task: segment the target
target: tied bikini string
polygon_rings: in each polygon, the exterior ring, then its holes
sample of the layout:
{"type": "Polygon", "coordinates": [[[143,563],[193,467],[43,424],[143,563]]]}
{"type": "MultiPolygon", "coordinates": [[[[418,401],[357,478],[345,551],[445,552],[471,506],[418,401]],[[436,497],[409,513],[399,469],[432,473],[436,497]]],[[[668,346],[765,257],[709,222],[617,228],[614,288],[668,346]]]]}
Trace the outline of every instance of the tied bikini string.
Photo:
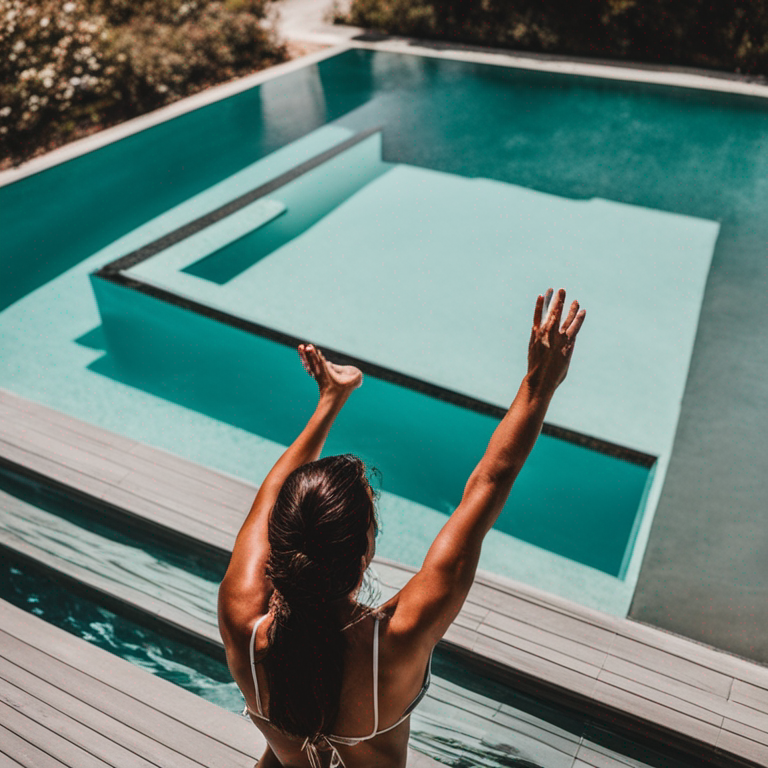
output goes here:
{"type": "MultiPolygon", "coordinates": [[[[304,740],[301,750],[307,753],[311,768],[323,768],[316,742],[309,737],[304,740]]],[[[331,751],[331,762],[329,768],[343,768],[344,764],[338,751],[334,745],[330,742],[326,736],[315,737],[318,738],[323,738],[331,751]]]]}

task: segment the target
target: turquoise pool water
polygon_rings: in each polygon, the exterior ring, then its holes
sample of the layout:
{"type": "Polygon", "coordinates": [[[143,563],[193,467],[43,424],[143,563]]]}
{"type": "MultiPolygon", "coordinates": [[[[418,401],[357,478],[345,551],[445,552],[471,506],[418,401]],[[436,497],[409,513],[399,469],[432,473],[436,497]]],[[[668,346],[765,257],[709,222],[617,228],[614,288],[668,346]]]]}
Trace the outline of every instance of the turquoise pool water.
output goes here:
{"type": "MultiPolygon", "coordinates": [[[[753,102],[726,96],[513,71],[501,68],[353,50],[167,123],[0,190],[3,229],[4,311],[0,317],[5,367],[0,384],[74,414],[257,482],[288,438],[282,433],[244,423],[242,413],[228,416],[200,404],[188,380],[146,382],[154,377],[110,356],[87,278],[91,272],[249,188],[255,160],[279,166],[276,151],[330,123],[345,135],[382,125],[382,161],[463,179],[482,179],[524,189],[526,205],[542,192],[568,203],[595,198],[657,213],[722,223],[712,263],[718,280],[726,281],[743,254],[765,242],[765,223],[760,213],[765,196],[765,110],[753,102]],[[29,200],[38,205],[37,226],[28,227],[29,200]]],[[[677,289],[686,309],[669,323],[656,335],[651,357],[678,366],[672,390],[661,373],[641,393],[632,365],[618,365],[597,391],[580,398],[565,395],[553,416],[557,424],[576,420],[584,433],[605,437],[619,426],[619,442],[661,457],[646,506],[654,510],[669,460],[706,278],[705,271],[677,289]],[[601,415],[601,403],[623,412],[621,420],[601,415]],[[658,437],[656,445],[639,445],[651,433],[658,437]],[[686,339],[682,357],[678,343],[681,333],[686,339]]],[[[651,519],[647,515],[630,534],[639,540],[633,556],[579,561],[568,541],[553,551],[502,533],[490,539],[483,566],[608,611],[627,613],[651,519]]],[[[444,465],[454,490],[438,499],[444,475],[430,469],[423,497],[403,489],[419,486],[420,477],[390,472],[393,492],[382,499],[385,527],[381,553],[417,564],[462,481],[444,465]]],[[[603,286],[612,296],[609,313],[589,315],[594,328],[620,326],[621,344],[643,348],[642,320],[657,297],[633,294],[634,283],[603,286]],[[637,319],[623,326],[617,321],[626,313],[637,319]]],[[[246,397],[254,372],[247,363],[218,386],[220,409],[246,397]]],[[[513,378],[509,369],[473,375],[486,402],[501,401],[499,383],[513,378]]],[[[205,273],[202,260],[185,275],[223,286],[241,278],[243,263],[218,276],[205,273]]],[[[556,532],[558,521],[542,522],[533,482],[529,511],[520,517],[556,532]]],[[[566,387],[581,394],[595,384],[575,365],[566,387]]],[[[562,263],[571,274],[580,271],[566,251],[562,263]]],[[[317,225],[328,228],[342,220],[326,215],[317,225]]],[[[584,360],[590,354],[585,333],[584,360]]],[[[429,363],[442,377],[450,374],[429,363]]]]}

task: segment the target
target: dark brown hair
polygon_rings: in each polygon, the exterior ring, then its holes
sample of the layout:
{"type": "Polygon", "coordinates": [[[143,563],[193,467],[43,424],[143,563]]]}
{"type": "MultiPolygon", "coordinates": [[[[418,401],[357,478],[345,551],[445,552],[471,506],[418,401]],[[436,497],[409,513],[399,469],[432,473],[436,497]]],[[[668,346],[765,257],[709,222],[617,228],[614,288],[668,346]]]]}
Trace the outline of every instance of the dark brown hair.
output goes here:
{"type": "Polygon", "coordinates": [[[263,662],[269,688],[269,717],[272,724],[289,734],[311,738],[330,733],[338,713],[345,645],[335,602],[350,595],[359,583],[362,573],[362,562],[368,550],[368,531],[375,522],[375,511],[363,461],[350,455],[328,457],[299,467],[284,482],[270,516],[268,534],[270,550],[266,573],[275,589],[271,602],[274,618],[268,635],[269,647],[263,662]]]}

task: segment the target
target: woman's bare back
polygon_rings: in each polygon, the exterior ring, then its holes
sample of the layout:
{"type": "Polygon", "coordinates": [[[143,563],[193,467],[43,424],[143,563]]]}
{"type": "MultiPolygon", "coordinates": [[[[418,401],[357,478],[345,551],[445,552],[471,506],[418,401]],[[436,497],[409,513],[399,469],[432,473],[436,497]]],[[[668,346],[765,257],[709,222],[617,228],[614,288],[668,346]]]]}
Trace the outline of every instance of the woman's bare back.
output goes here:
{"type": "MultiPolygon", "coordinates": [[[[391,632],[388,604],[375,612],[355,607],[343,632],[346,643],[344,676],[342,682],[339,713],[331,735],[360,742],[352,745],[330,740],[346,767],[397,768],[404,766],[410,729],[409,717],[392,728],[421,693],[428,671],[429,657],[419,653],[405,653],[391,632]],[[377,707],[374,707],[374,634],[377,621],[379,626],[378,652],[377,707]],[[375,727],[379,733],[371,737],[375,727]]],[[[236,654],[229,653],[230,667],[238,685],[243,692],[253,722],[265,736],[277,761],[274,765],[301,768],[312,765],[301,740],[287,736],[258,715],[260,705],[262,713],[269,718],[269,693],[265,672],[260,662],[268,648],[267,634],[271,617],[264,616],[256,631],[254,652],[259,698],[257,703],[251,672],[248,645],[252,628],[247,628],[248,639],[244,647],[240,646],[236,654]]],[[[322,742],[318,752],[323,765],[330,765],[333,751],[322,742]]],[[[271,758],[265,755],[258,768],[269,768],[271,758]]]]}

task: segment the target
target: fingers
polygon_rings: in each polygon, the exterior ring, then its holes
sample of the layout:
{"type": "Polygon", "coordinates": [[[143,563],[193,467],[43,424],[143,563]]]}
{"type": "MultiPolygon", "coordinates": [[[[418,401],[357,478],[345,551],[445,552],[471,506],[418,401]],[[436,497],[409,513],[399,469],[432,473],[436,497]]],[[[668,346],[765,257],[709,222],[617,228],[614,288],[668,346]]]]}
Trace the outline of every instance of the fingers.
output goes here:
{"type": "Polygon", "coordinates": [[[543,296],[538,295],[535,308],[533,332],[538,332],[540,328],[544,332],[540,342],[547,348],[557,335],[568,345],[572,345],[587,313],[580,309],[579,302],[575,300],[571,303],[568,313],[560,328],[560,322],[564,308],[566,293],[564,289],[560,289],[555,297],[554,292],[550,287],[543,296]]]}
{"type": "Polygon", "coordinates": [[[545,324],[548,318],[551,307],[551,302],[553,294],[553,289],[549,288],[546,292],[544,296],[543,311],[543,318],[545,324]]]}
{"type": "Polygon", "coordinates": [[[583,323],[586,316],[586,311],[582,309],[575,317],[567,328],[566,333],[569,342],[574,342],[577,335],[583,323]]]}
{"type": "Polygon", "coordinates": [[[305,344],[298,345],[298,352],[302,365],[307,373],[307,374],[312,375],[308,360],[307,361],[306,349],[305,344]]]}
{"type": "Polygon", "coordinates": [[[579,309],[579,305],[578,301],[574,300],[571,305],[567,316],[560,330],[562,333],[566,333],[567,329],[570,327],[574,320],[579,309]]]}
{"type": "Polygon", "coordinates": [[[299,345],[299,354],[305,369],[313,378],[318,379],[323,373],[325,368],[324,363],[324,359],[318,349],[311,344],[299,345]]]}
{"type": "MultiPolygon", "coordinates": [[[[554,328],[558,328],[559,326],[566,295],[564,289],[560,289],[557,294],[554,304],[550,309],[545,322],[545,327],[549,332],[554,328]]],[[[549,289],[547,293],[550,297],[552,293],[552,289],[549,289]]]]}

